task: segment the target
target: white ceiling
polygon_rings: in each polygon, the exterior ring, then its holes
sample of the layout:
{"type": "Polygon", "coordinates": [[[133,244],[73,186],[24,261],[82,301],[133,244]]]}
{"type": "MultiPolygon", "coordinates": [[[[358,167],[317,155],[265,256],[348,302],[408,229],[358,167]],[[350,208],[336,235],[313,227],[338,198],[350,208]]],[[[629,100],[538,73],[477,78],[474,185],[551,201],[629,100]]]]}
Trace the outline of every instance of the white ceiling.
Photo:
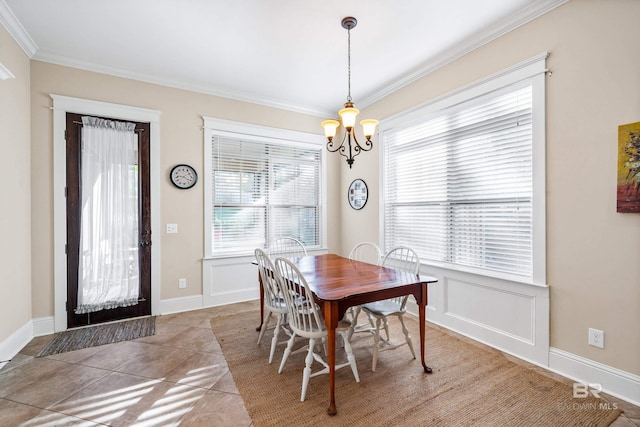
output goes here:
{"type": "Polygon", "coordinates": [[[32,59],[38,60],[319,115],[333,115],[347,99],[347,32],[340,24],[344,16],[355,16],[359,23],[351,32],[351,94],[357,107],[362,108],[423,75],[550,10],[568,0],[218,0],[0,0],[0,21],[32,59]]]}

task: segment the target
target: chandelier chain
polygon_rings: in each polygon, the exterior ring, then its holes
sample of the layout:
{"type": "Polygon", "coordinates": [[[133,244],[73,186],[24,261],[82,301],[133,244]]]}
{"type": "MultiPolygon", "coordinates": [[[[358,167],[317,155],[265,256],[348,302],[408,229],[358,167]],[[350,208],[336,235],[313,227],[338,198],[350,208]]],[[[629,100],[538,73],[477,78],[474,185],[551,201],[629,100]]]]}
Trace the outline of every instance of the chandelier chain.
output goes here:
{"type": "Polygon", "coordinates": [[[350,104],[352,102],[351,93],[351,82],[350,84],[351,78],[351,62],[350,35],[350,28],[346,31],[348,31],[348,95],[347,100],[350,104]]]}

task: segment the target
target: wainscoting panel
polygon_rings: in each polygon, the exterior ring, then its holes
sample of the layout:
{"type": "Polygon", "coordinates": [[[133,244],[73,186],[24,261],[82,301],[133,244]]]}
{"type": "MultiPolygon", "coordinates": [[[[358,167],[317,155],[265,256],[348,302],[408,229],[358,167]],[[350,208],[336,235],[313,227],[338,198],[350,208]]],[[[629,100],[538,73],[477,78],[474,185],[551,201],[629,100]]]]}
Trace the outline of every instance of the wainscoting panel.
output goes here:
{"type": "Polygon", "coordinates": [[[203,305],[206,307],[217,306],[258,299],[259,295],[258,273],[257,266],[252,264],[255,259],[254,257],[246,256],[241,257],[210,259],[203,260],[203,305]]]}
{"type": "Polygon", "coordinates": [[[523,341],[534,345],[534,318],[535,300],[533,296],[495,289],[491,287],[453,279],[446,279],[443,283],[445,298],[444,311],[446,315],[464,322],[468,322],[523,341]]]}
{"type": "MultiPolygon", "coordinates": [[[[429,286],[429,301],[427,313],[427,320],[499,349],[508,353],[542,366],[548,366],[549,344],[549,290],[547,286],[533,285],[430,266],[423,266],[420,273],[437,277],[438,282],[429,286]]],[[[413,302],[408,309],[413,313],[417,313],[417,306],[413,302]]]]}

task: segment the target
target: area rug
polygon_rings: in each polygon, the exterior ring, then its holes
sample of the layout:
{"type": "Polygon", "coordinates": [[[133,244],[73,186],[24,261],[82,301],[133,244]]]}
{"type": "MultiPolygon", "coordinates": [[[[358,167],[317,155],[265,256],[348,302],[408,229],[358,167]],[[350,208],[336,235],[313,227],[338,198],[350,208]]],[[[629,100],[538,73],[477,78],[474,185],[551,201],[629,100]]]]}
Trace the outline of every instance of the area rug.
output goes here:
{"type": "Polygon", "coordinates": [[[155,334],[155,316],[90,326],[57,333],[51,342],[35,356],[40,357],[107,344],[149,336],[155,334]]]}
{"type": "MultiPolygon", "coordinates": [[[[267,364],[272,333],[266,333],[260,346],[256,345],[259,310],[246,311],[246,303],[238,306],[238,314],[226,307],[224,312],[214,314],[211,324],[254,426],[304,426],[309,425],[370,426],[421,425],[455,426],[608,426],[621,412],[612,404],[594,397],[574,398],[571,386],[536,371],[540,369],[509,361],[501,352],[436,327],[426,327],[426,359],[434,374],[424,374],[419,359],[413,359],[407,346],[380,353],[376,371],[371,373],[372,338],[363,334],[355,334],[352,343],[361,381],[357,384],[348,368],[337,370],[335,390],[338,415],[330,416],[326,412],[329,401],[328,375],[311,378],[305,402],[299,402],[305,353],[291,355],[282,374],[277,373],[283,348],[279,345],[273,364],[267,364]]],[[[419,341],[418,320],[409,316],[407,323],[415,344],[419,341]]],[[[392,337],[401,334],[397,323],[392,323],[392,337]]],[[[337,348],[338,362],[343,356],[342,348],[337,348]]]]}

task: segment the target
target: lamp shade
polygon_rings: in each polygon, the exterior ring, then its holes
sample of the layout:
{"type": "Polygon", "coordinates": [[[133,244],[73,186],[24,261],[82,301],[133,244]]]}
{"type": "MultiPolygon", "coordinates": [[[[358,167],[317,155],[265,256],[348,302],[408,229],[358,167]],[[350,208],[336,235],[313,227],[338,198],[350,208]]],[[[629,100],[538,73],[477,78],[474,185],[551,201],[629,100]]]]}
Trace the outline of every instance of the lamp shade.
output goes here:
{"type": "Polygon", "coordinates": [[[321,125],[324,129],[325,135],[325,137],[330,138],[331,138],[335,137],[339,123],[337,120],[326,120],[321,123],[321,125]]]}
{"type": "Polygon", "coordinates": [[[342,119],[343,126],[348,129],[352,129],[355,125],[356,117],[359,113],[359,110],[353,107],[349,107],[339,110],[339,114],[342,119]]]}
{"type": "Polygon", "coordinates": [[[365,137],[370,138],[375,132],[376,127],[379,123],[378,120],[372,119],[365,119],[360,122],[360,123],[363,128],[363,133],[365,137]]]}

